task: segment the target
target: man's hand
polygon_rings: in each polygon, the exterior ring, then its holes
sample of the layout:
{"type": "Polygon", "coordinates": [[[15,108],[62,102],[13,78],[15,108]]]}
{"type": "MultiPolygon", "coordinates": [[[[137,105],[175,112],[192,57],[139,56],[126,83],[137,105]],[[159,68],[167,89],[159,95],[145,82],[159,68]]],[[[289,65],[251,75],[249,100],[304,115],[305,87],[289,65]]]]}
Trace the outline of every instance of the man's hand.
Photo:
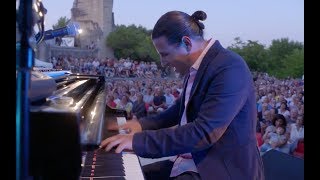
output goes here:
{"type": "Polygon", "coordinates": [[[133,116],[132,120],[128,121],[124,124],[120,126],[119,125],[119,129],[128,130],[128,133],[126,134],[120,134],[110,137],[106,139],[101,142],[100,147],[102,149],[106,149],[104,150],[109,151],[113,148],[116,147],[116,148],[115,152],[118,153],[122,152],[125,149],[129,150],[133,150],[132,148],[132,144],[133,136],[135,133],[143,131],[142,130],[142,128],[136,117],[137,116],[133,116]]]}
{"type": "Polygon", "coordinates": [[[114,136],[113,136],[106,139],[101,142],[100,147],[102,149],[106,149],[104,150],[109,151],[113,148],[116,147],[115,153],[121,153],[124,149],[131,150],[132,150],[132,146],[133,134],[119,134],[114,136]]]}
{"type": "Polygon", "coordinates": [[[141,132],[142,130],[142,128],[136,117],[137,116],[133,116],[132,120],[127,121],[126,123],[120,126],[119,127],[119,128],[124,130],[128,130],[129,133],[127,134],[132,134],[132,135],[137,132],[141,132]]]}

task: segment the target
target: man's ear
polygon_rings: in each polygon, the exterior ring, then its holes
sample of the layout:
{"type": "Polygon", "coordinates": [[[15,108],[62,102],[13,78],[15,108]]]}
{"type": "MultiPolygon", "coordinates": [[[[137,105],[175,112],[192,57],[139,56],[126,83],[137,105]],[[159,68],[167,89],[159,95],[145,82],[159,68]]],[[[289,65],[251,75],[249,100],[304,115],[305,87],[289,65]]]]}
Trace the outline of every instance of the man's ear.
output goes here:
{"type": "Polygon", "coordinates": [[[187,36],[183,36],[182,39],[182,43],[185,47],[188,52],[188,54],[191,50],[192,44],[190,38],[187,36]]]}

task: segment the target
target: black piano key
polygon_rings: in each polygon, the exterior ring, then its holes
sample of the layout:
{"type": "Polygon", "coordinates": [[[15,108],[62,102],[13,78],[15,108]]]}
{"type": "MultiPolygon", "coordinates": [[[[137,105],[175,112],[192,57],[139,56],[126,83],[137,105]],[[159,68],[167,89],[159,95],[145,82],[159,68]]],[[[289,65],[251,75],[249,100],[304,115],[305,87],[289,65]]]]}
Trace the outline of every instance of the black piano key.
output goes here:
{"type": "Polygon", "coordinates": [[[85,166],[90,165],[94,165],[109,164],[115,164],[115,165],[119,164],[119,165],[123,164],[123,161],[121,160],[110,159],[109,161],[108,159],[104,161],[100,160],[96,161],[88,160],[88,161],[86,160],[84,164],[85,166]]]}
{"type": "Polygon", "coordinates": [[[109,169],[105,168],[103,169],[95,169],[89,170],[91,169],[87,169],[83,171],[82,170],[82,174],[88,174],[95,173],[93,174],[99,173],[101,174],[110,172],[111,171],[115,171],[120,172],[122,173],[118,175],[123,175],[121,174],[125,173],[123,169],[109,169]]]}
{"type": "Polygon", "coordinates": [[[105,151],[104,149],[101,149],[97,150],[97,152],[89,152],[85,155],[90,156],[95,156],[93,155],[98,156],[122,156],[122,154],[120,153],[116,153],[111,151],[113,150],[109,151],[105,151]]]}
{"type": "Polygon", "coordinates": [[[110,165],[105,165],[95,166],[91,167],[93,166],[87,166],[83,167],[83,170],[82,171],[97,170],[104,169],[102,170],[108,169],[106,170],[110,169],[114,170],[112,169],[119,169],[123,170],[124,168],[124,166],[115,165],[109,164],[110,165]]]}
{"type": "Polygon", "coordinates": [[[106,169],[103,171],[96,171],[92,172],[90,171],[86,171],[81,173],[81,177],[94,177],[109,176],[125,176],[125,172],[122,170],[110,170],[106,169]]]}
{"type": "Polygon", "coordinates": [[[106,177],[100,178],[102,177],[97,178],[93,177],[93,180],[125,180],[125,178],[123,177],[106,177]]]}
{"type": "Polygon", "coordinates": [[[122,157],[116,158],[102,157],[94,157],[96,158],[92,157],[87,157],[85,160],[88,162],[96,162],[101,161],[99,162],[108,161],[117,161],[121,162],[122,161],[122,157]]]}
{"type": "Polygon", "coordinates": [[[104,154],[106,155],[88,155],[87,154],[86,159],[99,158],[104,158],[113,159],[117,159],[122,158],[122,157],[121,153],[120,155],[116,155],[112,154],[113,155],[109,154],[104,154]]]}
{"type": "Polygon", "coordinates": [[[80,180],[127,180],[123,177],[81,177],[80,180]]]}

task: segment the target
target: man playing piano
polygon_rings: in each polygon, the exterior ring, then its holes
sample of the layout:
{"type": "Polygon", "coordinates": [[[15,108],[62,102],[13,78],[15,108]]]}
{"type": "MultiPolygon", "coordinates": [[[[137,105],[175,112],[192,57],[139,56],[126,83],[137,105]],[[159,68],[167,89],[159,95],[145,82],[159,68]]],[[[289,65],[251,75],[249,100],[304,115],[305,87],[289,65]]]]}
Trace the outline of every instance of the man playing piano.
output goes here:
{"type": "Polygon", "coordinates": [[[247,180],[257,180],[264,179],[263,166],[255,138],[256,126],[256,113],[255,90],[251,73],[245,61],[237,54],[222,47],[218,40],[210,39],[206,41],[203,37],[204,24],[200,21],[206,20],[206,13],[202,11],[197,11],[191,15],[178,11],[171,11],[162,15],[155,25],[152,34],[152,39],[155,47],[161,58],[162,65],[175,67],[177,72],[185,75],[185,86],[180,98],[171,107],[155,116],[150,116],[139,119],[134,118],[121,127],[130,129],[130,134],[121,134],[110,137],[101,142],[100,147],[108,151],[114,147],[118,154],[125,149],[132,150],[139,156],[149,158],[157,158],[177,155],[173,162],[169,160],[156,162],[142,168],[147,179],[187,179],[224,180],[228,179],[247,180]]]}

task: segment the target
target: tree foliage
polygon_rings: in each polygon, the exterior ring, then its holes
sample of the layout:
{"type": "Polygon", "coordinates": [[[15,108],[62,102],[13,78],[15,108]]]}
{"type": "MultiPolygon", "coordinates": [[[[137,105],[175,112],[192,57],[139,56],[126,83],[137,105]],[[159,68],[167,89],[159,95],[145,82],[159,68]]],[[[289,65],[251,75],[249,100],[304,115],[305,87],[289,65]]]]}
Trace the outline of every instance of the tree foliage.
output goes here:
{"type": "Polygon", "coordinates": [[[256,71],[260,71],[262,72],[266,71],[267,67],[265,60],[267,56],[267,51],[266,53],[264,45],[259,44],[258,41],[254,41],[248,40],[248,42],[246,43],[242,41],[238,36],[237,38],[235,38],[236,43],[232,45],[229,49],[230,49],[236,52],[245,59],[247,63],[250,68],[256,71]]]}
{"type": "Polygon", "coordinates": [[[284,71],[281,71],[278,76],[285,78],[287,75],[291,75],[291,77],[297,78],[302,76],[304,73],[304,49],[294,49],[292,53],[287,55],[284,59],[284,71]]]}
{"type": "MultiPolygon", "coordinates": [[[[287,69],[288,65],[290,62],[289,58],[288,60],[286,57],[291,55],[295,50],[302,50],[303,48],[303,44],[299,42],[291,41],[290,42],[288,38],[283,38],[279,39],[273,40],[268,50],[269,52],[269,56],[268,63],[270,64],[270,68],[268,69],[268,73],[277,75],[284,74],[281,72],[286,72],[284,75],[291,76],[294,74],[290,74],[290,70],[287,69]],[[285,61],[289,60],[289,62],[285,61]],[[289,74],[285,74],[287,73],[289,73],[289,74]]],[[[303,62],[303,58],[302,56],[302,60],[303,62]]]]}
{"type": "Polygon", "coordinates": [[[272,43],[268,48],[261,44],[257,41],[253,41],[249,40],[246,42],[244,42],[238,37],[235,38],[235,43],[231,45],[228,49],[232,50],[242,56],[246,61],[251,70],[256,71],[262,72],[266,72],[271,75],[275,76],[279,78],[292,77],[301,77],[304,73],[304,48],[303,44],[299,42],[291,41],[287,38],[276,39],[272,41],[272,43]]]}
{"type": "Polygon", "coordinates": [[[140,60],[147,61],[152,61],[159,62],[159,57],[152,43],[151,36],[151,31],[145,28],[140,26],[138,27],[134,25],[127,26],[123,25],[119,25],[121,26],[116,26],[115,30],[109,34],[106,40],[106,44],[114,50],[114,54],[116,58],[126,58],[128,57],[135,60],[142,61],[140,60]]]}
{"type": "Polygon", "coordinates": [[[56,29],[67,26],[67,25],[70,21],[70,18],[68,18],[65,16],[61,17],[60,17],[57,22],[57,23],[51,26],[53,27],[51,28],[56,29]]]}

